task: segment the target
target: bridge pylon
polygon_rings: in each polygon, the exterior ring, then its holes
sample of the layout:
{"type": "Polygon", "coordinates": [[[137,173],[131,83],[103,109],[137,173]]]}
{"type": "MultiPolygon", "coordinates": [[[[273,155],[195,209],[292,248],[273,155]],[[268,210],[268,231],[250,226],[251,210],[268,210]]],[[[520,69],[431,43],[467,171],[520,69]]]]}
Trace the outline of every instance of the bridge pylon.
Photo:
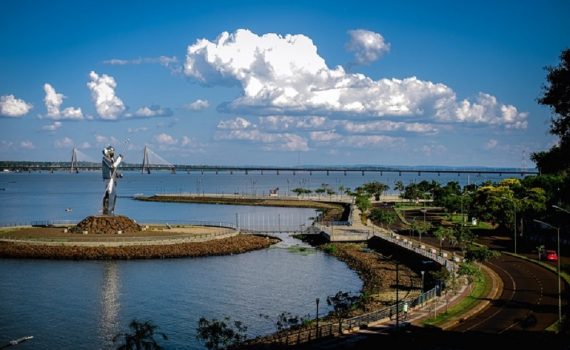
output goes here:
{"type": "Polygon", "coordinates": [[[150,167],[148,150],[146,144],[144,148],[144,149],[142,165],[141,173],[145,173],[146,170],[147,174],[150,174],[150,167]]]}
{"type": "Polygon", "coordinates": [[[77,158],[77,151],[75,147],[74,147],[72,151],[72,153],[70,165],[70,173],[77,173],[79,172],[77,158]]]}

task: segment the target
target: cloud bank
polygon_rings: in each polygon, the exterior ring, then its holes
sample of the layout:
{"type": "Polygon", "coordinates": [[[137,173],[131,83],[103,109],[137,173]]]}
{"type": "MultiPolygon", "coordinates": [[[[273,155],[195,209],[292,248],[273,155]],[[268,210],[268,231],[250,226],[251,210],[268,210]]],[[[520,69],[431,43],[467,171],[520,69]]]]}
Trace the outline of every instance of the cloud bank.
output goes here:
{"type": "MultiPolygon", "coordinates": [[[[482,92],[473,100],[459,100],[453,90],[445,84],[426,81],[411,77],[402,79],[390,78],[374,80],[362,74],[347,73],[341,66],[329,68],[310,38],[304,35],[280,35],[272,33],[258,35],[248,30],[240,29],[233,33],[224,32],[215,40],[200,39],[188,47],[184,68],[185,75],[205,85],[239,85],[242,89],[242,96],[220,106],[219,110],[232,113],[266,115],[327,115],[349,117],[405,118],[412,117],[435,122],[478,124],[502,126],[509,128],[527,128],[527,113],[520,113],[515,106],[499,103],[496,98],[482,92]]],[[[383,49],[370,49],[376,47],[387,47],[377,43],[367,47],[362,38],[371,33],[354,31],[354,48],[363,62],[378,56],[383,49]]]]}

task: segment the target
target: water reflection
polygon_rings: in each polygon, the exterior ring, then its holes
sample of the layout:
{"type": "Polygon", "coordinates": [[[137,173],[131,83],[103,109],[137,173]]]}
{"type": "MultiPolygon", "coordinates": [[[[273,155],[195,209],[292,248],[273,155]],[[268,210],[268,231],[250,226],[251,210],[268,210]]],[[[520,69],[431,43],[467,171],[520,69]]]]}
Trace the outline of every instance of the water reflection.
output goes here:
{"type": "Polygon", "coordinates": [[[112,347],[112,339],[119,331],[119,324],[118,317],[120,308],[119,297],[119,285],[120,283],[117,262],[115,261],[108,261],[104,263],[104,269],[103,284],[101,290],[101,315],[99,325],[99,334],[101,339],[104,339],[104,343],[108,349],[112,347]]]}

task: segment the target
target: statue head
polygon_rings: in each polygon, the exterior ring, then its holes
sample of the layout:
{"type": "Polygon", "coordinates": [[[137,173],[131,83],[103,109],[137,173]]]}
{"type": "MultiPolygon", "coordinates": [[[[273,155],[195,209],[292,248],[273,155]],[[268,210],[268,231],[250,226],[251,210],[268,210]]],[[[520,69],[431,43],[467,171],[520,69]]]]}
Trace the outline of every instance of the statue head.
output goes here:
{"type": "Polygon", "coordinates": [[[114,153],[115,151],[113,147],[112,146],[108,146],[102,150],[103,154],[107,157],[112,158],[114,157],[114,153]]]}

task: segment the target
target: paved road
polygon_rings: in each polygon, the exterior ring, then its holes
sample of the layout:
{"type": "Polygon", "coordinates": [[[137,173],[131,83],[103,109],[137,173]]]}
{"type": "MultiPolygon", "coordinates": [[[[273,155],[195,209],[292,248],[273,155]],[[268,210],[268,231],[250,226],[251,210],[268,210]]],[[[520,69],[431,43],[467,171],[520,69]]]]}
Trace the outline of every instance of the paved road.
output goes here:
{"type": "MultiPolygon", "coordinates": [[[[488,262],[488,266],[498,273],[504,284],[503,291],[498,300],[493,301],[490,306],[478,314],[464,321],[452,329],[459,332],[472,331],[500,334],[509,331],[518,331],[522,330],[535,331],[543,330],[556,321],[558,317],[558,288],[557,275],[546,270],[538,265],[507,255],[503,255],[488,262]]],[[[567,300],[562,299],[564,309],[567,300]]],[[[563,296],[565,286],[562,284],[563,296]]]]}

